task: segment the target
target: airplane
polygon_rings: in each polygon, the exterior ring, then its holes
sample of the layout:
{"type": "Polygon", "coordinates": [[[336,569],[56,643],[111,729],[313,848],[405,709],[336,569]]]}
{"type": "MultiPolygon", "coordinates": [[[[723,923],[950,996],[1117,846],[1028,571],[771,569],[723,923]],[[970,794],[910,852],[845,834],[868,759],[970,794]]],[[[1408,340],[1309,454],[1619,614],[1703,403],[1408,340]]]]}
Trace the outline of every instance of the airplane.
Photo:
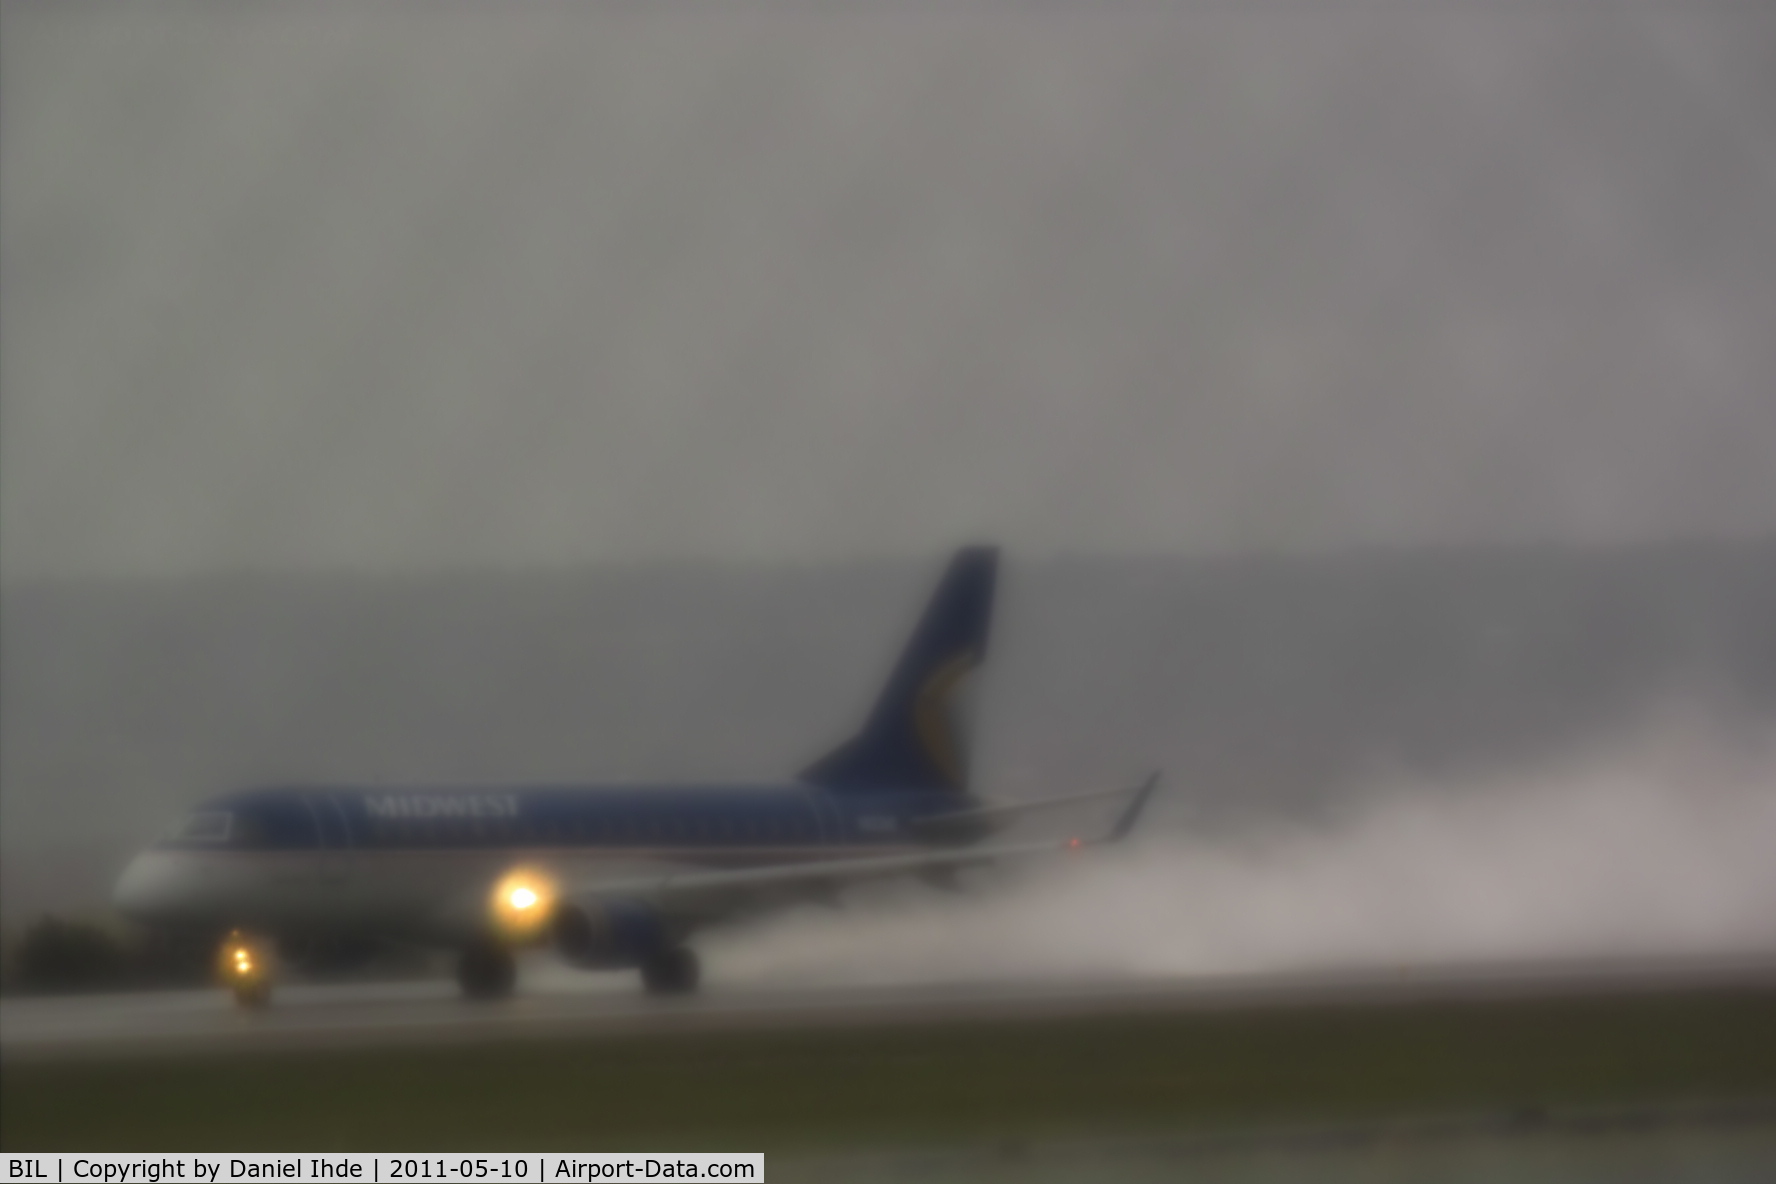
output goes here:
{"type": "Polygon", "coordinates": [[[970,545],[955,552],[860,729],[789,782],[759,785],[562,785],[398,788],[274,785],[231,792],[196,806],[126,866],[113,892],[120,912],[150,926],[221,937],[217,972],[243,1006],[269,1000],[276,956],[375,950],[380,943],[402,941],[454,949],[461,993],[476,1000],[503,997],[515,989],[517,948],[550,942],[568,963],[587,969],[639,968],[647,992],[666,995],[696,990],[700,965],[686,938],[709,926],[797,902],[831,901],[840,888],[865,880],[912,875],[945,884],[962,868],[1119,841],[1128,834],[1159,782],[1155,772],[1137,787],[1097,790],[1021,803],[992,803],[969,793],[968,734],[960,710],[966,685],[986,654],[997,572],[997,549],[970,545]],[[989,844],[983,841],[1026,811],[1121,794],[1132,795],[1107,833],[1096,839],[989,844]]]}

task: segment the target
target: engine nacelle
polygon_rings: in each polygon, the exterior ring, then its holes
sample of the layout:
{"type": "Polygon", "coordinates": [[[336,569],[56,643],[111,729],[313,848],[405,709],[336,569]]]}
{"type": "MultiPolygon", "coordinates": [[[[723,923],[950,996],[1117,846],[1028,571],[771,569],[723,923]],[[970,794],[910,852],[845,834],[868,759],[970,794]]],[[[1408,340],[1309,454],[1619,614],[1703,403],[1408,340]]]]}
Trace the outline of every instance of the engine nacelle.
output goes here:
{"type": "Polygon", "coordinates": [[[555,945],[565,959],[574,965],[589,968],[617,968],[634,966],[671,944],[664,925],[654,908],[637,901],[614,900],[579,903],[564,900],[556,905],[551,920],[551,932],[555,945]]]}

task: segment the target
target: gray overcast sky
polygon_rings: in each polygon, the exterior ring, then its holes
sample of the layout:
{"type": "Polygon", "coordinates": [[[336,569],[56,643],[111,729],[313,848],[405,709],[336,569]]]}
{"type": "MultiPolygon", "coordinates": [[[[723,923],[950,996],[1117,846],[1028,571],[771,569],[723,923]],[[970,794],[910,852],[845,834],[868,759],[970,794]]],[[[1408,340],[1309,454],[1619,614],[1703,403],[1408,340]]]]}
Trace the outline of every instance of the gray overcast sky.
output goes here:
{"type": "Polygon", "coordinates": [[[1509,539],[1620,540],[1776,530],[1776,5],[1282,4],[1196,8],[892,4],[862,6],[204,6],[6,5],[0,46],[0,553],[6,577],[547,565],[645,557],[817,558],[922,552],[977,534],[1032,552],[1289,548],[1509,539]]]}

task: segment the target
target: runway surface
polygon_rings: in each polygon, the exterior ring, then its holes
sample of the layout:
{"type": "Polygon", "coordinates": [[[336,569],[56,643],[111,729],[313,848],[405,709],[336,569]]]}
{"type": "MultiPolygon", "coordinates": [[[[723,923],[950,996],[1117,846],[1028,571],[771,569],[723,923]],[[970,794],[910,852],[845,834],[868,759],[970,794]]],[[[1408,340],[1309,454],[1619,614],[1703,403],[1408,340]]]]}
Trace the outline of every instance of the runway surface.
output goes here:
{"type": "Polygon", "coordinates": [[[0,1000],[0,1051],[7,1060],[424,1042],[634,1034],[643,1032],[871,1025],[1022,1017],[1342,1003],[1383,1006],[1434,1000],[1624,993],[1730,987],[1776,990],[1776,956],[1737,959],[1477,966],[1160,979],[942,983],[913,986],[824,988],[712,987],[691,998],[656,999],[642,994],[632,975],[583,975],[546,962],[528,968],[516,997],[492,1003],[464,1001],[451,980],[281,985],[269,1008],[243,1011],[220,988],[0,1000]]]}

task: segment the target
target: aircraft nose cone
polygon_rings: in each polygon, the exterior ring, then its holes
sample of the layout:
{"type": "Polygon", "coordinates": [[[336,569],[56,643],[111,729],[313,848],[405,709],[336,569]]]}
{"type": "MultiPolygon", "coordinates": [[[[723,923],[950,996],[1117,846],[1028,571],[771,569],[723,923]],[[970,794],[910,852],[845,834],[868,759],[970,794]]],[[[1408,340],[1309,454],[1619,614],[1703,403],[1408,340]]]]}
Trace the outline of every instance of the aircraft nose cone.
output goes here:
{"type": "Polygon", "coordinates": [[[166,853],[149,851],[137,855],[124,869],[113,889],[113,902],[120,912],[134,919],[146,921],[162,917],[176,910],[184,893],[184,879],[177,865],[166,853]]]}

